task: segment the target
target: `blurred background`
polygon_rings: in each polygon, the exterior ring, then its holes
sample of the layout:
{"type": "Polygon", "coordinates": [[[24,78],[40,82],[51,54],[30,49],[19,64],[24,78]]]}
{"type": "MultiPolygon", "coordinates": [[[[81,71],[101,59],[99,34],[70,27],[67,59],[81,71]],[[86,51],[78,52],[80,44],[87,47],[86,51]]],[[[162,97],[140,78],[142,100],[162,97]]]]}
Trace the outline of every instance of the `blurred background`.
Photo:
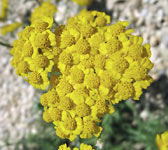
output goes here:
{"type": "MultiPolygon", "coordinates": [[[[116,107],[115,105],[116,111],[113,115],[105,115],[102,124],[104,129],[100,138],[98,139],[94,138],[86,140],[77,139],[71,143],[67,140],[59,139],[56,135],[53,125],[50,125],[42,120],[42,107],[39,100],[42,91],[36,90],[27,83],[23,81],[21,77],[16,76],[14,69],[10,64],[11,57],[9,53],[10,49],[6,46],[11,45],[13,41],[17,38],[17,33],[22,30],[25,26],[29,24],[29,17],[34,8],[38,6],[40,1],[32,0],[8,0],[9,6],[7,20],[4,22],[0,21],[0,28],[5,25],[16,21],[24,23],[22,24],[24,25],[15,31],[4,36],[0,36],[0,150],[57,150],[59,145],[64,143],[71,144],[73,146],[83,142],[93,145],[95,149],[112,150],[156,150],[155,141],[155,137],[157,133],[161,133],[168,128],[168,44],[168,0],[93,0],[93,3],[86,9],[103,11],[110,15],[113,23],[117,22],[119,20],[125,20],[131,22],[129,27],[135,29],[134,35],[141,35],[144,39],[144,43],[150,43],[151,47],[152,55],[151,59],[154,64],[154,68],[149,72],[154,79],[154,81],[148,89],[144,91],[140,101],[134,101],[130,100],[120,102],[116,107]],[[1,45],[5,43],[8,45],[4,46],[1,45]]],[[[58,11],[55,15],[55,19],[58,24],[65,24],[68,17],[74,16],[74,15],[84,8],[69,0],[59,0],[55,1],[58,11]]]]}

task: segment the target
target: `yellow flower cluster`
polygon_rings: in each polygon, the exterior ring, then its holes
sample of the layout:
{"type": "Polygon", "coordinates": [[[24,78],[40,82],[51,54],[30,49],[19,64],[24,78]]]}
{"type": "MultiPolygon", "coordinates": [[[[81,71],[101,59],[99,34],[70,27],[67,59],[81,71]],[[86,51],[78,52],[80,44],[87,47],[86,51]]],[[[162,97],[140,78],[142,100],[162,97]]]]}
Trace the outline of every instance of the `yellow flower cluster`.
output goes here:
{"type": "Polygon", "coordinates": [[[86,6],[91,4],[93,0],[71,0],[82,6],[86,6]]]}
{"type": "Polygon", "coordinates": [[[48,17],[53,18],[54,13],[57,11],[56,6],[48,2],[43,2],[41,6],[34,9],[34,12],[31,14],[30,21],[33,22],[38,19],[39,20],[41,20],[44,16],[48,17]]]}
{"type": "MultiPolygon", "coordinates": [[[[57,56],[58,55],[53,53],[57,50],[54,49],[57,49],[56,44],[55,34],[51,32],[51,28],[53,24],[53,17],[49,16],[50,15],[46,13],[47,17],[43,14],[43,18],[34,18],[38,16],[37,10],[36,12],[35,10],[34,14],[36,15],[32,14],[32,24],[19,33],[19,39],[14,41],[13,46],[13,47],[10,52],[13,56],[13,58],[11,61],[12,66],[16,68],[16,74],[20,76],[21,76],[33,86],[36,88],[41,89],[46,89],[50,82],[48,78],[48,73],[51,72],[54,64],[54,62],[57,56]]],[[[53,5],[45,2],[42,6],[38,8],[36,8],[36,10],[40,9],[45,6],[51,6],[53,5]]],[[[45,9],[46,12],[50,12],[50,7],[49,7],[45,9]]]]}
{"type": "Polygon", "coordinates": [[[168,131],[165,131],[164,133],[160,135],[158,134],[157,133],[156,139],[156,143],[158,147],[158,150],[168,150],[168,131]]]}
{"type": "Polygon", "coordinates": [[[82,138],[90,138],[92,135],[99,136],[102,130],[102,129],[98,124],[106,112],[112,114],[114,111],[112,104],[115,104],[122,100],[126,100],[132,98],[138,100],[142,92],[142,90],[147,88],[153,80],[148,74],[148,71],[154,66],[149,59],[151,55],[150,52],[150,45],[146,44],[142,45],[143,39],[144,38],[132,35],[133,30],[131,29],[125,30],[129,23],[120,21],[115,24],[110,25],[110,17],[104,13],[95,11],[90,11],[82,10],[79,15],[69,19],[66,26],[60,26],[55,29],[55,34],[56,38],[58,59],[51,76],[51,89],[41,97],[41,103],[44,107],[43,119],[47,122],[51,122],[55,125],[56,133],[59,137],[74,140],[78,134],[82,138]],[[57,71],[61,73],[61,75],[56,75],[57,71]]]}
{"type": "MultiPolygon", "coordinates": [[[[78,148],[73,148],[73,150],[95,150],[91,148],[93,147],[92,146],[82,143],[80,145],[80,149],[78,148]]],[[[71,148],[69,147],[66,146],[68,145],[64,144],[58,147],[60,148],[57,150],[71,150],[71,148]]]]}
{"type": "Polygon", "coordinates": [[[6,25],[4,25],[4,26],[0,28],[0,34],[5,35],[10,32],[12,32],[18,28],[22,25],[22,23],[16,22],[14,22],[14,23],[6,25]]]}
{"type": "Polygon", "coordinates": [[[6,0],[1,0],[1,10],[0,19],[4,20],[6,18],[7,14],[8,5],[8,1],[6,0]]]}
{"type": "Polygon", "coordinates": [[[120,21],[115,24],[110,25],[110,17],[103,12],[82,10],[79,15],[68,19],[67,25],[63,25],[56,27],[54,32],[51,31],[53,23],[53,13],[57,10],[54,6],[48,2],[44,2],[41,7],[35,9],[35,10],[31,17],[31,22],[32,24],[19,33],[19,39],[14,41],[11,53],[13,56],[11,63],[16,69],[16,73],[21,76],[33,86],[40,89],[45,89],[49,86],[48,92],[42,95],[40,101],[44,107],[43,118],[46,122],[51,122],[55,125],[56,133],[60,138],[67,138],[73,141],[79,134],[81,138],[90,138],[93,134],[97,137],[101,134],[102,128],[99,124],[105,113],[113,114],[114,110],[113,104],[115,104],[122,100],[126,100],[130,98],[138,100],[142,92],[142,90],[147,88],[153,80],[148,74],[153,65],[149,59],[151,55],[150,52],[150,44],[142,44],[144,38],[132,35],[133,29],[126,29],[128,22],[122,22],[120,21]]]}

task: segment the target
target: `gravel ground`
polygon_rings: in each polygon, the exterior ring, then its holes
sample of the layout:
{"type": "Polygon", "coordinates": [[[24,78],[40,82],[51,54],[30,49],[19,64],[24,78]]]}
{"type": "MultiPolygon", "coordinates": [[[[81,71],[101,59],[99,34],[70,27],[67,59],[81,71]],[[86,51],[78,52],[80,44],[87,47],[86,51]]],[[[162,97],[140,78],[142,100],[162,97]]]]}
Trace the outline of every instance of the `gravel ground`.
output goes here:
{"type": "MultiPolygon", "coordinates": [[[[155,81],[154,82],[146,94],[146,98],[152,103],[156,105],[161,109],[164,107],[164,103],[168,103],[168,95],[165,91],[168,87],[167,76],[168,78],[168,10],[167,8],[168,4],[168,0],[98,0],[94,1],[92,5],[88,7],[89,10],[98,9],[96,10],[104,11],[112,17],[112,22],[114,23],[119,20],[126,20],[130,21],[130,27],[135,28],[135,35],[142,35],[144,38],[144,43],[149,42],[151,45],[152,56],[151,60],[155,65],[152,71],[150,72],[155,81]]],[[[10,62],[11,57],[7,48],[0,46],[0,115],[0,149],[5,150],[11,150],[15,148],[15,143],[19,140],[25,137],[28,133],[35,132],[35,128],[34,123],[39,116],[40,112],[36,114],[33,114],[33,108],[35,101],[35,97],[39,96],[35,89],[23,81],[20,77],[16,76],[13,68],[11,67],[10,62]],[[10,146],[6,146],[5,140],[8,139],[10,146]]],[[[37,6],[36,0],[10,0],[10,7],[15,9],[10,9],[7,23],[14,21],[26,21],[33,7],[37,6]]],[[[68,0],[63,0],[57,3],[58,12],[55,16],[55,20],[60,24],[65,23],[69,16],[73,16],[82,8],[72,2],[68,0]]],[[[7,43],[11,43],[16,38],[16,34],[10,34],[4,37],[0,36],[0,40],[6,41],[7,43]]],[[[141,115],[144,120],[147,115],[145,108],[141,115]]],[[[1,27],[4,23],[0,23],[1,27]]]]}
{"type": "Polygon", "coordinates": [[[12,149],[12,148],[18,140],[23,138],[26,134],[31,132],[34,130],[33,126],[33,122],[38,116],[38,114],[33,114],[34,98],[36,94],[34,89],[29,85],[27,84],[20,78],[15,74],[14,70],[10,64],[10,61],[11,57],[9,54],[9,50],[4,48],[5,47],[0,47],[0,62],[1,60],[0,73],[1,77],[0,84],[1,89],[0,90],[0,143],[0,148],[7,149],[12,149]],[[7,142],[12,145],[9,147],[5,147],[7,142]]]}

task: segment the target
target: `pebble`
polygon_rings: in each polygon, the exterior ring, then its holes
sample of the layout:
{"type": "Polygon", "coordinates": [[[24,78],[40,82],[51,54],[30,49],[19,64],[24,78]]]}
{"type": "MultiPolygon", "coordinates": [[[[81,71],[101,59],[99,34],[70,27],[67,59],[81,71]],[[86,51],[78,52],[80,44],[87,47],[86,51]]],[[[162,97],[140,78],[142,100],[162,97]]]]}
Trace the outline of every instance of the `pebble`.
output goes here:
{"type": "Polygon", "coordinates": [[[143,110],[140,114],[140,116],[143,120],[147,120],[149,113],[147,110],[143,110]]]}
{"type": "Polygon", "coordinates": [[[158,45],[159,41],[159,39],[155,36],[151,36],[150,38],[150,42],[151,46],[155,47],[156,46],[158,45]]]}

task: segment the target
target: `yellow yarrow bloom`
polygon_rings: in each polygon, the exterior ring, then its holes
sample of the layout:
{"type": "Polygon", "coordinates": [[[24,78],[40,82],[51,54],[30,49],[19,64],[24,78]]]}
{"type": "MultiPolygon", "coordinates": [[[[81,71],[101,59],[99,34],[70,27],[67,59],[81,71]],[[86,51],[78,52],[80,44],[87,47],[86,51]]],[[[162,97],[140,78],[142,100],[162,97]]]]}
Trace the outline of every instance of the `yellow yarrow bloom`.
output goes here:
{"type": "Polygon", "coordinates": [[[9,24],[5,25],[0,28],[0,34],[5,35],[10,32],[12,32],[19,28],[22,24],[23,23],[16,22],[9,24]]]}
{"type": "Polygon", "coordinates": [[[52,18],[55,12],[57,11],[56,6],[49,2],[43,2],[41,6],[35,8],[32,14],[31,13],[31,18],[30,19],[31,23],[32,23],[37,20],[42,20],[42,19],[44,16],[52,18]]]}
{"type": "MultiPolygon", "coordinates": [[[[97,125],[101,120],[105,113],[114,114],[114,109],[113,105],[121,101],[131,98],[138,100],[142,92],[142,90],[147,88],[153,80],[148,74],[149,70],[154,66],[150,60],[150,48],[149,44],[142,45],[143,40],[142,37],[134,36],[130,33],[134,31],[131,29],[126,29],[129,23],[120,21],[115,24],[110,25],[110,17],[104,13],[93,11],[82,10],[79,15],[69,19],[67,25],[58,27],[55,30],[56,44],[58,48],[55,67],[57,71],[61,73],[61,75],[56,75],[52,74],[51,85],[52,90],[57,94],[58,103],[48,103],[52,100],[44,100],[42,95],[41,104],[49,111],[46,121],[48,122],[49,118],[53,118],[49,121],[55,125],[56,133],[60,138],[67,138],[73,141],[79,134],[81,138],[89,138],[93,136],[99,137],[102,131],[102,127],[97,125]],[[55,115],[54,111],[59,113],[59,117],[55,115]]],[[[50,95],[48,91],[45,95],[50,95]]],[[[52,101],[54,102],[54,96],[52,101]]]]}
{"type": "MultiPolygon", "coordinates": [[[[112,114],[114,113],[114,109],[113,105],[121,101],[131,98],[138,100],[142,93],[142,90],[147,88],[153,80],[148,74],[153,65],[149,58],[151,56],[149,44],[143,44],[143,38],[130,34],[134,31],[131,29],[126,29],[129,23],[125,21],[120,21],[114,24],[110,25],[110,17],[102,12],[82,10],[79,15],[68,19],[67,25],[57,27],[54,32],[51,31],[53,20],[50,15],[33,19],[32,24],[19,33],[19,39],[14,41],[11,53],[13,56],[11,63],[16,69],[16,73],[21,76],[33,86],[39,89],[46,89],[49,85],[49,91],[41,96],[40,102],[44,107],[43,118],[46,122],[55,124],[56,134],[61,138],[67,138],[73,141],[78,135],[82,138],[89,138],[93,135],[99,137],[103,129],[98,125],[101,121],[105,113],[112,114]],[[52,76],[49,78],[49,73],[52,76]]],[[[51,4],[43,4],[49,6],[51,4]]]]}
{"type": "Polygon", "coordinates": [[[82,6],[86,6],[91,4],[93,0],[71,0],[82,6]]]}
{"type": "Polygon", "coordinates": [[[0,19],[5,20],[7,16],[8,4],[8,0],[1,0],[1,8],[0,19]]]}
{"type": "Polygon", "coordinates": [[[158,149],[159,150],[168,150],[168,131],[165,131],[165,132],[160,135],[161,134],[157,134],[156,137],[156,142],[158,149]]]}
{"type": "MultiPolygon", "coordinates": [[[[80,148],[73,148],[73,150],[94,150],[92,147],[92,146],[82,143],[80,144],[80,148]]],[[[69,146],[68,148],[66,144],[64,144],[58,147],[60,148],[57,150],[71,150],[71,149],[69,146]]]]}

